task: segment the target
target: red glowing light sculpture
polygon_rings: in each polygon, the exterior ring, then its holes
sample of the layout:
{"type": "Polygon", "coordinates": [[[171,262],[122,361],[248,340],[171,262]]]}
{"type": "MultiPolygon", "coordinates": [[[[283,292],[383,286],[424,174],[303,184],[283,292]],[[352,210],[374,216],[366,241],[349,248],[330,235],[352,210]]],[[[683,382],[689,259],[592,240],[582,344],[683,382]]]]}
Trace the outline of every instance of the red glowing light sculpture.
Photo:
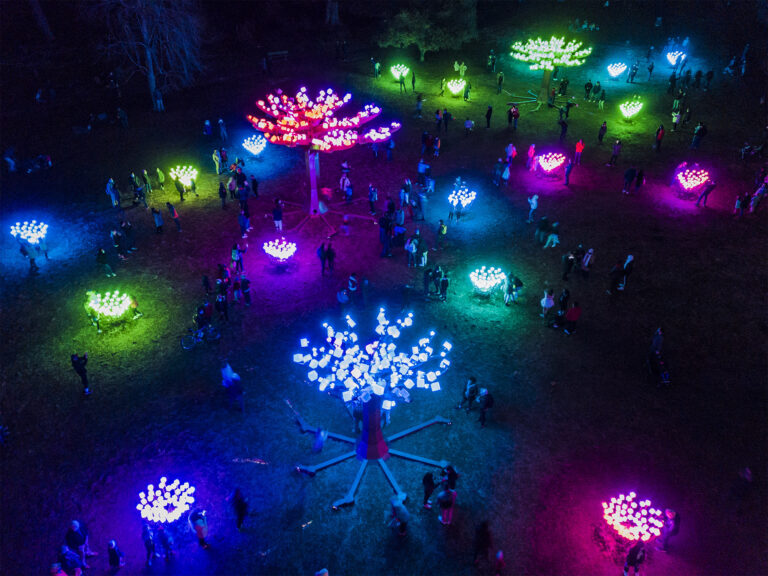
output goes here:
{"type": "Polygon", "coordinates": [[[368,104],[353,117],[336,118],[335,113],[351,99],[351,94],[340,96],[331,89],[321,90],[315,100],[309,98],[306,88],[302,87],[294,97],[289,97],[280,90],[275,94],[269,94],[265,100],[258,100],[255,105],[265,114],[275,120],[248,115],[248,119],[256,130],[262,132],[271,144],[306,148],[306,161],[310,182],[310,216],[320,215],[318,198],[319,152],[331,152],[347,149],[359,144],[381,142],[390,138],[402,125],[393,121],[389,126],[369,130],[362,134],[358,130],[365,124],[375,119],[382,111],[376,104],[368,104]]]}
{"type": "Polygon", "coordinates": [[[539,164],[546,173],[550,173],[556,169],[564,164],[566,159],[564,155],[559,153],[549,153],[539,156],[539,164]]]}
{"type": "Polygon", "coordinates": [[[611,527],[621,536],[630,541],[640,540],[647,542],[659,536],[664,523],[661,510],[652,507],[650,500],[636,501],[636,492],[631,492],[627,495],[622,494],[618,497],[611,498],[610,502],[603,502],[603,515],[606,522],[611,527]]]}

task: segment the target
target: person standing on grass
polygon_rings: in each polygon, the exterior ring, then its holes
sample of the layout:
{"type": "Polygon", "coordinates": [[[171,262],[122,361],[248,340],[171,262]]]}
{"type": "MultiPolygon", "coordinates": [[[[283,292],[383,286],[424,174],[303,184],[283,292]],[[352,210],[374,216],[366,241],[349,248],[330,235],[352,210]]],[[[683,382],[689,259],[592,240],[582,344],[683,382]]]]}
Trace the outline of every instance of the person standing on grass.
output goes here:
{"type": "Polygon", "coordinates": [[[437,486],[435,482],[433,472],[428,472],[423,476],[422,482],[424,490],[423,507],[426,509],[431,509],[432,507],[431,501],[430,499],[434,491],[437,486]]]}
{"type": "Polygon", "coordinates": [[[487,110],[485,115],[486,121],[486,128],[490,128],[491,119],[493,112],[492,106],[488,104],[487,110]]]}
{"type": "Polygon", "coordinates": [[[637,175],[635,181],[635,192],[638,193],[643,185],[645,184],[645,180],[644,171],[645,170],[642,169],[638,170],[637,175]]]}
{"type": "Polygon", "coordinates": [[[505,290],[504,302],[507,307],[511,302],[517,303],[520,290],[523,286],[523,282],[511,272],[510,272],[505,290]]]}
{"type": "Polygon", "coordinates": [[[185,201],[184,198],[185,188],[183,184],[184,183],[181,183],[179,179],[175,179],[174,184],[176,189],[179,194],[180,200],[181,202],[185,201]]]}
{"type": "Polygon", "coordinates": [[[224,182],[219,182],[218,193],[219,197],[221,201],[221,205],[222,209],[226,209],[226,205],[227,191],[224,182]]]}
{"type": "Polygon", "coordinates": [[[607,123],[604,121],[601,125],[599,130],[598,133],[598,140],[599,144],[602,144],[603,140],[604,137],[607,131],[607,123]]]}
{"type": "Polygon", "coordinates": [[[479,392],[476,379],[474,376],[470,376],[465,384],[465,385],[461,400],[456,409],[461,409],[466,403],[466,412],[468,413],[472,410],[474,402],[478,396],[479,392]]]}
{"type": "Polygon", "coordinates": [[[161,234],[163,232],[163,228],[164,222],[161,213],[156,208],[152,207],[151,211],[153,218],[157,234],[161,234]]]}
{"type": "Polygon", "coordinates": [[[645,546],[643,540],[639,540],[629,549],[623,570],[623,576],[629,576],[630,569],[634,567],[634,575],[639,576],[640,572],[640,567],[645,558],[645,546]]]}
{"type": "Polygon", "coordinates": [[[602,91],[601,89],[600,95],[598,99],[598,109],[602,111],[604,110],[604,108],[606,97],[606,92],[604,88],[602,91]]]}
{"type": "Polygon", "coordinates": [[[657,153],[659,153],[661,149],[662,142],[665,132],[663,124],[661,124],[657,129],[655,135],[655,148],[657,153]]]}
{"type": "Polygon", "coordinates": [[[327,262],[327,254],[325,244],[321,243],[316,252],[317,255],[321,263],[321,276],[324,276],[326,266],[327,262]]]}
{"type": "Polygon", "coordinates": [[[540,317],[545,318],[548,316],[549,312],[554,306],[554,291],[551,289],[544,291],[544,296],[540,302],[542,310],[540,317]]]}
{"type": "Polygon", "coordinates": [[[175,208],[170,202],[166,202],[166,206],[170,215],[174,222],[177,228],[178,232],[181,232],[182,230],[178,213],[175,208]]]}
{"type": "Polygon", "coordinates": [[[621,152],[621,146],[622,148],[621,140],[617,139],[613,145],[612,149],[612,153],[611,157],[609,161],[606,166],[614,167],[621,152]]]}
{"type": "Polygon", "coordinates": [[[244,273],[241,273],[240,278],[241,289],[246,307],[250,307],[251,303],[250,288],[250,280],[246,277],[244,273]]]}
{"type": "Polygon", "coordinates": [[[439,96],[443,96],[445,91],[446,82],[446,78],[444,77],[441,78],[441,79],[439,96]]]}
{"type": "Polygon", "coordinates": [[[232,266],[235,271],[241,273],[243,272],[243,254],[247,252],[248,245],[246,243],[246,248],[241,248],[237,243],[233,243],[231,252],[232,266]]]}
{"type": "Polygon", "coordinates": [[[162,190],[164,190],[165,176],[164,172],[158,167],[156,170],[158,184],[162,190]]]}
{"type": "Polygon", "coordinates": [[[536,211],[538,207],[538,195],[534,194],[528,198],[528,203],[530,208],[528,216],[527,223],[533,223],[533,219],[536,211]]]}
{"type": "Polygon", "coordinates": [[[218,121],[220,139],[222,143],[226,143],[228,139],[228,135],[225,123],[224,123],[223,119],[219,118],[218,121]]]}
{"type": "Polygon", "coordinates": [[[624,176],[624,182],[623,186],[622,193],[629,195],[631,190],[632,185],[637,175],[637,169],[634,167],[630,167],[625,171],[624,176]]]}
{"type": "Polygon", "coordinates": [[[692,149],[698,149],[701,141],[707,133],[707,129],[705,125],[700,121],[697,126],[694,130],[694,133],[690,147],[692,149]]]}
{"type": "Polygon", "coordinates": [[[564,182],[565,186],[569,186],[569,178],[575,164],[573,160],[569,158],[566,166],[564,172],[564,182]]]}
{"type": "Polygon", "coordinates": [[[249,226],[249,220],[246,215],[244,210],[240,210],[238,217],[238,222],[240,229],[241,237],[246,239],[247,234],[247,230],[249,226]]]}
{"type": "Polygon", "coordinates": [[[482,521],[475,529],[473,563],[477,566],[479,565],[481,556],[487,561],[489,552],[493,547],[493,541],[488,521],[482,521]]]}
{"type": "Polygon", "coordinates": [[[568,310],[565,315],[565,327],[564,332],[569,335],[574,333],[576,329],[576,325],[581,315],[581,309],[578,302],[574,301],[570,308],[568,310]]]}
{"type": "Polygon", "coordinates": [[[110,572],[113,573],[117,572],[120,568],[125,566],[125,555],[119,548],[115,540],[109,540],[108,545],[108,563],[110,567],[110,572]]]}
{"type": "MultiPolygon", "coordinates": [[[[216,298],[215,304],[215,308],[219,315],[219,320],[229,321],[228,314],[228,310],[229,304],[228,302],[226,289],[225,287],[224,292],[220,291],[216,298]]],[[[223,285],[223,281],[221,284],[223,285]]]]}
{"type": "Polygon", "coordinates": [[[83,394],[87,396],[91,393],[88,379],[86,366],[88,361],[88,354],[86,353],[81,356],[74,354],[71,355],[71,363],[75,372],[80,376],[83,387],[83,394]]]}
{"type": "Polygon", "coordinates": [[[219,149],[214,149],[212,156],[213,161],[215,165],[216,174],[219,175],[222,173],[221,167],[222,161],[219,149]]]}
{"type": "Polygon", "coordinates": [[[416,76],[415,71],[412,70],[411,72],[411,76],[412,92],[415,93],[416,76]]]}
{"type": "Polygon", "coordinates": [[[589,100],[590,94],[592,90],[593,86],[591,79],[584,85],[585,95],[584,100],[589,100]]]}
{"type": "Polygon", "coordinates": [[[584,149],[584,144],[582,139],[579,139],[575,146],[575,150],[574,163],[580,166],[582,153],[584,149]]]}
{"type": "Polygon", "coordinates": [[[438,223],[436,247],[433,248],[433,250],[437,250],[441,248],[447,235],[447,226],[441,218],[438,223]]]}
{"type": "Polygon", "coordinates": [[[274,207],[272,213],[273,217],[273,221],[275,226],[276,231],[283,231],[283,214],[282,207],[279,200],[276,198],[274,207]]]}
{"type": "Polygon", "coordinates": [[[497,75],[497,94],[501,94],[503,88],[504,78],[504,74],[501,70],[497,75]]]}
{"type": "Polygon", "coordinates": [[[407,90],[405,84],[405,79],[404,75],[400,75],[398,79],[399,84],[400,94],[407,93],[407,90]]]}
{"type": "Polygon", "coordinates": [[[227,497],[227,501],[231,502],[236,518],[236,526],[238,531],[242,531],[243,524],[245,519],[248,514],[248,503],[240,488],[237,488],[227,497]]]}
{"type": "Polygon", "coordinates": [[[395,495],[390,500],[389,526],[396,527],[399,536],[404,536],[407,532],[407,526],[410,519],[410,515],[405,507],[403,497],[399,495],[395,495]]]}
{"type": "Polygon", "coordinates": [[[488,410],[493,407],[494,403],[494,399],[491,393],[487,389],[481,388],[478,399],[480,403],[480,414],[479,421],[481,425],[481,428],[485,428],[487,415],[488,410]]]}
{"type": "Polygon", "coordinates": [[[717,185],[717,184],[714,180],[710,180],[705,186],[702,191],[695,205],[698,206],[703,199],[703,205],[706,206],[707,204],[707,200],[709,195],[717,185]]]}
{"type": "Polygon", "coordinates": [[[662,529],[661,542],[656,547],[658,551],[667,552],[668,544],[671,537],[677,535],[679,531],[680,519],[680,515],[674,510],[667,508],[664,514],[664,525],[662,529]]]}
{"type": "Polygon", "coordinates": [[[457,495],[455,490],[452,489],[445,485],[437,497],[438,504],[440,508],[440,514],[439,518],[442,525],[450,525],[452,521],[454,508],[457,495]]]}
{"type": "Polygon", "coordinates": [[[519,115],[519,109],[516,104],[513,104],[510,109],[508,115],[508,125],[509,123],[509,116],[511,116],[513,127],[513,131],[517,130],[519,115]]]}

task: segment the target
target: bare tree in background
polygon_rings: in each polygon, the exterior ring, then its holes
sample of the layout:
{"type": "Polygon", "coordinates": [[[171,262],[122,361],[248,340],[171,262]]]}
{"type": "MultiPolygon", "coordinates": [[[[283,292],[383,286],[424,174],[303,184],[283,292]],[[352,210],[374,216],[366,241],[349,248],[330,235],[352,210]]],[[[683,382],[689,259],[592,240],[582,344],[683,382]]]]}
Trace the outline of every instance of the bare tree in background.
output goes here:
{"type": "Polygon", "coordinates": [[[201,69],[200,54],[201,21],[198,15],[198,6],[195,0],[97,0],[86,7],[88,13],[106,25],[108,52],[123,55],[146,77],[148,89],[155,111],[162,111],[163,107],[160,89],[171,90],[192,84],[195,74],[201,69]]]}
{"type": "Polygon", "coordinates": [[[339,15],[339,0],[326,0],[326,7],[325,24],[331,26],[337,26],[340,24],[339,15]]]}
{"type": "Polygon", "coordinates": [[[28,0],[34,14],[37,24],[47,41],[51,42],[55,40],[55,38],[49,25],[49,23],[44,11],[38,0],[28,0]]]}

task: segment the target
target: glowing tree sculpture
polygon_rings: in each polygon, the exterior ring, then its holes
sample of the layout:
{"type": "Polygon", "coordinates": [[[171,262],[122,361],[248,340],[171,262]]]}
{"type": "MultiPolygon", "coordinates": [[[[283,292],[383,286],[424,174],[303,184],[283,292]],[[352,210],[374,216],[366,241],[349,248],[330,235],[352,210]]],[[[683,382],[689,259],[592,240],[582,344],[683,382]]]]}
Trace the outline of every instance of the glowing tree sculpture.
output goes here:
{"type": "Polygon", "coordinates": [[[103,295],[92,291],[87,292],[88,297],[87,306],[97,317],[109,320],[117,320],[124,316],[129,310],[131,303],[130,297],[126,294],[122,294],[118,291],[112,292],[107,292],[103,295]]]}
{"type": "Polygon", "coordinates": [[[144,520],[155,523],[172,523],[178,520],[183,513],[187,511],[195,500],[193,496],[195,489],[186,482],[181,485],[178,478],[168,485],[166,477],[162,477],[156,489],[152,484],[147,486],[146,492],[140,492],[139,496],[140,502],[136,507],[144,520]]]}
{"type": "Polygon", "coordinates": [[[22,223],[18,222],[10,227],[10,233],[21,242],[25,241],[32,245],[39,244],[40,240],[45,238],[47,234],[48,225],[33,219],[31,222],[26,221],[22,223]]]}
{"type": "Polygon", "coordinates": [[[616,78],[622,74],[627,70],[627,65],[623,63],[611,63],[607,68],[608,73],[612,78],[616,78]]]}
{"type": "Polygon", "coordinates": [[[677,181],[684,191],[689,192],[696,188],[705,184],[710,179],[708,171],[699,168],[697,164],[690,168],[686,168],[677,173],[676,176],[677,181]]]}
{"type": "Polygon", "coordinates": [[[401,77],[406,78],[410,71],[408,67],[402,64],[398,64],[391,67],[390,70],[395,79],[395,80],[399,81],[401,77]]]}
{"type": "Polygon", "coordinates": [[[673,66],[675,66],[687,57],[687,55],[681,51],[671,51],[666,54],[666,57],[669,63],[673,66]]]}
{"type": "Polygon", "coordinates": [[[275,240],[263,243],[263,251],[279,262],[282,263],[293,257],[296,252],[297,248],[295,243],[286,241],[284,237],[279,240],[275,239],[275,240]]]}
{"type": "Polygon", "coordinates": [[[628,120],[635,116],[635,115],[639,113],[643,106],[643,103],[637,100],[627,101],[619,105],[620,110],[623,116],[628,120]]]}
{"type": "Polygon", "coordinates": [[[539,166],[548,174],[552,172],[564,164],[566,159],[565,155],[558,153],[547,153],[539,156],[539,166]]]}
{"type": "Polygon", "coordinates": [[[501,289],[505,286],[507,280],[507,276],[501,269],[492,267],[488,268],[484,266],[479,269],[474,270],[470,275],[471,282],[476,292],[484,296],[490,295],[495,291],[501,289]]]}
{"type": "Polygon", "coordinates": [[[466,81],[463,79],[451,79],[446,84],[448,89],[454,96],[458,95],[462,93],[466,85],[466,81]]]}
{"type": "Polygon", "coordinates": [[[582,43],[573,40],[566,43],[564,38],[558,38],[554,36],[548,40],[536,39],[528,39],[526,43],[517,42],[512,45],[511,56],[518,60],[530,63],[530,70],[543,70],[543,76],[538,95],[529,90],[530,98],[513,96],[514,99],[532,102],[538,101],[538,109],[547,99],[549,95],[552,72],[554,68],[581,66],[592,50],[591,48],[582,48],[582,43]]]}
{"type": "Polygon", "coordinates": [[[602,502],[603,514],[606,523],[622,537],[630,541],[640,540],[647,542],[660,535],[663,524],[662,511],[652,507],[650,500],[636,501],[636,492],[631,492],[627,495],[622,494],[618,497],[611,498],[610,502],[602,502]]]}
{"type": "Polygon", "coordinates": [[[459,187],[454,189],[449,196],[448,200],[451,205],[455,207],[460,204],[463,211],[465,209],[473,203],[476,197],[476,192],[469,189],[465,183],[461,183],[459,187]]]}
{"type": "Polygon", "coordinates": [[[196,169],[190,166],[177,166],[169,171],[171,178],[175,180],[179,180],[183,185],[189,188],[191,185],[192,180],[196,180],[198,172],[196,169]]]}
{"type": "MultiPolygon", "coordinates": [[[[359,144],[381,142],[389,139],[402,126],[394,121],[388,126],[362,132],[360,127],[378,117],[382,110],[374,104],[368,104],[357,114],[351,117],[337,118],[336,112],[351,99],[351,94],[340,96],[331,89],[321,90],[315,100],[309,98],[306,88],[302,87],[292,98],[278,90],[276,94],[269,94],[265,100],[258,100],[255,105],[274,120],[247,115],[247,118],[257,130],[264,133],[268,141],[274,144],[292,147],[303,147],[306,151],[306,162],[310,185],[310,201],[308,217],[321,216],[318,197],[319,152],[328,153],[347,149],[359,144]]],[[[306,218],[297,227],[305,222],[306,218]]]]}
{"type": "Polygon", "coordinates": [[[266,146],[266,139],[263,135],[259,134],[260,135],[253,135],[243,141],[243,147],[249,152],[255,156],[261,155],[266,146]]]}
{"type": "MultiPolygon", "coordinates": [[[[362,405],[362,432],[358,439],[329,432],[326,437],[339,441],[356,445],[356,449],[314,466],[299,466],[298,470],[310,475],[356,456],[362,463],[351,487],[345,497],[332,503],[334,508],[354,503],[356,491],[369,461],[377,461],[395,493],[406,498],[384,460],[391,455],[436,467],[446,467],[447,461],[437,461],[388,448],[390,443],[437,423],[450,424],[448,419],[437,417],[385,438],[381,428],[382,409],[386,414],[400,403],[410,402],[410,391],[421,389],[436,392],[441,389],[439,379],[450,366],[451,343],[436,344],[434,330],[404,347],[399,346],[400,339],[413,324],[413,314],[390,322],[383,308],[379,310],[375,333],[369,341],[362,341],[355,330],[356,322],[347,315],[345,329],[338,331],[326,322],[324,344],[312,347],[308,339],[301,339],[301,351],[294,354],[294,361],[307,367],[306,379],[320,391],[339,396],[347,403],[362,405]]],[[[318,435],[326,433],[322,429],[310,426],[294,411],[301,431],[318,435]]]]}

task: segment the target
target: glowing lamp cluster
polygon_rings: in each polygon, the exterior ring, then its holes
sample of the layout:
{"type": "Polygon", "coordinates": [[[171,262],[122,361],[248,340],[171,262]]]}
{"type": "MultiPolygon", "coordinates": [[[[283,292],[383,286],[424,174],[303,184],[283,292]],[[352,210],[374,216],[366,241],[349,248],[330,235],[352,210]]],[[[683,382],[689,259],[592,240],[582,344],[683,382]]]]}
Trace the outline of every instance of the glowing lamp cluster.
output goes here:
{"type": "Polygon", "coordinates": [[[325,343],[318,347],[312,346],[308,339],[301,339],[301,351],[294,354],[293,361],[309,368],[306,376],[308,381],[318,386],[319,391],[341,390],[343,401],[348,402],[357,397],[365,403],[374,395],[384,396],[383,407],[388,410],[394,407],[399,400],[409,401],[409,391],[415,387],[437,391],[441,390],[439,379],[450,366],[451,362],[448,357],[452,349],[452,344],[446,341],[439,345],[434,344],[435,332],[431,330],[428,335],[420,338],[407,347],[399,348],[399,340],[405,331],[413,326],[413,315],[409,313],[406,317],[391,321],[387,317],[384,309],[380,307],[373,339],[364,344],[354,330],[357,324],[350,316],[346,315],[346,325],[343,330],[336,330],[328,323],[323,324],[325,331],[325,343]]]}
{"type": "Polygon", "coordinates": [[[169,484],[166,477],[162,477],[156,489],[152,484],[147,486],[146,492],[139,492],[140,503],[136,507],[141,514],[142,518],[149,522],[170,524],[176,521],[187,511],[195,500],[193,495],[196,489],[187,482],[181,484],[178,478],[169,484]]]}
{"type": "Polygon", "coordinates": [[[255,156],[260,155],[266,147],[267,141],[263,135],[259,134],[257,135],[253,135],[243,141],[243,147],[249,152],[255,156]]]}
{"type": "Polygon", "coordinates": [[[507,276],[501,269],[492,267],[488,268],[484,266],[470,273],[470,279],[475,290],[480,293],[485,295],[490,294],[494,291],[503,287],[507,280],[507,276]]]}
{"type": "Polygon", "coordinates": [[[390,70],[395,79],[399,81],[401,77],[404,78],[408,75],[410,71],[408,67],[403,64],[398,64],[391,67],[390,70]]]}
{"type": "Polygon", "coordinates": [[[636,501],[636,492],[631,492],[627,495],[622,494],[618,497],[611,498],[610,502],[603,502],[603,516],[608,525],[614,529],[621,536],[630,541],[640,540],[647,542],[660,535],[664,523],[661,510],[652,507],[650,500],[636,501]]]}
{"type": "Polygon", "coordinates": [[[467,82],[463,79],[452,79],[447,82],[446,86],[453,95],[457,95],[463,92],[467,82]]]}
{"type": "Polygon", "coordinates": [[[638,100],[631,101],[627,101],[619,105],[620,110],[622,114],[625,118],[629,119],[633,117],[639,113],[643,106],[642,102],[638,100]]]}
{"type": "Polygon", "coordinates": [[[286,241],[284,237],[280,239],[276,239],[269,242],[264,242],[263,249],[265,253],[281,262],[284,262],[293,257],[296,252],[297,248],[295,243],[286,241]]]}
{"type": "Polygon", "coordinates": [[[450,204],[455,207],[460,204],[462,209],[467,207],[476,199],[476,192],[468,189],[466,185],[462,183],[460,187],[452,191],[448,198],[450,204]]]}
{"type": "Polygon", "coordinates": [[[565,155],[558,153],[547,153],[539,156],[539,165],[546,173],[550,173],[564,164],[566,159],[565,155]]]}
{"type": "Polygon", "coordinates": [[[512,45],[511,56],[518,60],[530,63],[530,70],[552,70],[556,67],[577,66],[583,64],[587,56],[592,53],[592,48],[582,48],[582,42],[572,41],[566,43],[563,37],[559,38],[552,36],[549,40],[535,39],[528,39],[526,43],[517,42],[512,45]]]}
{"type": "Polygon", "coordinates": [[[190,187],[192,180],[196,180],[198,172],[196,169],[191,166],[177,166],[169,171],[170,175],[174,180],[178,180],[185,186],[190,187]]]}
{"type": "Polygon", "coordinates": [[[666,57],[669,63],[673,66],[685,59],[688,56],[684,52],[680,51],[672,51],[666,53],[666,57]]]}
{"type": "Polygon", "coordinates": [[[624,73],[627,69],[627,65],[623,63],[611,63],[607,68],[609,75],[613,78],[617,77],[624,73]]]}
{"type": "Polygon", "coordinates": [[[48,225],[34,220],[30,222],[26,221],[22,223],[17,222],[9,228],[11,235],[20,240],[22,240],[34,245],[39,243],[41,239],[44,239],[47,234],[48,225]]]}
{"type": "Polygon", "coordinates": [[[686,190],[691,190],[706,183],[710,179],[708,171],[701,169],[686,169],[677,173],[676,176],[678,183],[686,190]]]}
{"type": "Polygon", "coordinates": [[[107,292],[103,295],[98,293],[92,292],[89,293],[88,307],[98,315],[103,317],[115,319],[119,318],[125,314],[130,307],[131,301],[130,297],[126,294],[121,294],[117,291],[113,292],[107,292]]]}

